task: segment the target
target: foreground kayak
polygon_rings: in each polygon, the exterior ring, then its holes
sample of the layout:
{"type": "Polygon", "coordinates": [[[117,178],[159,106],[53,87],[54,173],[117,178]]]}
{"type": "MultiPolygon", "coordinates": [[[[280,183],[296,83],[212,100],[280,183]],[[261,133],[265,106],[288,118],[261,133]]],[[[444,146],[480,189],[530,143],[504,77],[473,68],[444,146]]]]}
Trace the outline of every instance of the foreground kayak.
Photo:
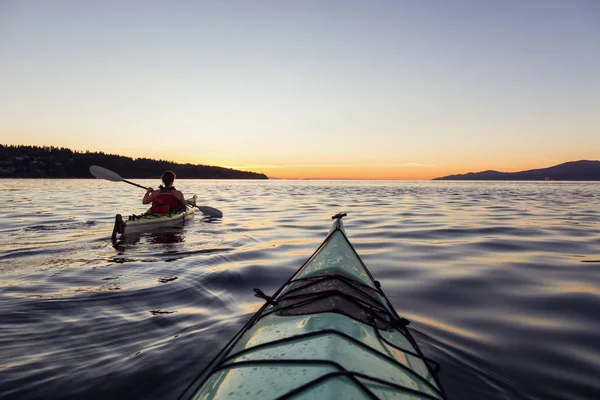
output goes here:
{"type": "Polygon", "coordinates": [[[266,300],[265,304],[234,337],[179,398],[200,399],[443,399],[447,398],[435,375],[440,366],[424,356],[407,328],[409,321],[399,316],[346,237],[341,218],[347,214],[338,214],[326,239],[302,267],[272,297],[255,288],[256,295],[266,300]]]}
{"type": "Polygon", "coordinates": [[[167,227],[178,226],[182,225],[185,221],[193,217],[196,209],[195,205],[197,196],[186,200],[186,206],[185,210],[165,214],[153,213],[149,210],[145,213],[140,215],[130,215],[125,221],[120,214],[116,214],[112,237],[115,240],[118,235],[124,235],[134,233],[148,232],[167,227]]]}

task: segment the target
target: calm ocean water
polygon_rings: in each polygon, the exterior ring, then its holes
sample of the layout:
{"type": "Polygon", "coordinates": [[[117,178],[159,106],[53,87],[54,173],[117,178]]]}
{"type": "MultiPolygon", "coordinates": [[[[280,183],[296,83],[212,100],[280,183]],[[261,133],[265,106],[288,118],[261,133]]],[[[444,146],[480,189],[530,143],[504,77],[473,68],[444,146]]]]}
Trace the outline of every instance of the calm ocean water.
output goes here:
{"type": "MultiPolygon", "coordinates": [[[[540,182],[221,181],[180,180],[176,186],[187,194],[198,193],[200,204],[220,208],[226,216],[216,222],[198,217],[181,230],[137,236],[114,247],[109,239],[115,214],[141,213],[145,208],[140,202],[143,191],[127,185],[97,180],[2,180],[0,234],[0,399],[124,398],[174,399],[262,302],[253,296],[253,287],[272,293],[306,260],[326,236],[333,214],[345,210],[347,235],[400,314],[412,321],[411,328],[424,353],[442,364],[440,379],[451,399],[600,399],[600,183],[540,182]]],[[[156,181],[140,181],[155,186],[156,181]]]]}

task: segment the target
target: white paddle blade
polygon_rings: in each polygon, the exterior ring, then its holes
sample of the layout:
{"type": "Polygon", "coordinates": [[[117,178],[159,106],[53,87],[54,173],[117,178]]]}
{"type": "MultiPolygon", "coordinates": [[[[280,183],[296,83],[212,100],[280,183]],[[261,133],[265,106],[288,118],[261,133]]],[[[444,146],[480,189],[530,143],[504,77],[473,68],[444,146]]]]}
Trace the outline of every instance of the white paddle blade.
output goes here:
{"type": "Polygon", "coordinates": [[[104,179],[115,182],[121,182],[124,180],[121,176],[114,172],[105,168],[96,165],[92,165],[89,169],[91,174],[97,178],[102,179],[104,179]]]}
{"type": "Polygon", "coordinates": [[[207,206],[196,206],[202,213],[211,217],[219,218],[223,218],[223,213],[219,210],[218,209],[207,206]]]}

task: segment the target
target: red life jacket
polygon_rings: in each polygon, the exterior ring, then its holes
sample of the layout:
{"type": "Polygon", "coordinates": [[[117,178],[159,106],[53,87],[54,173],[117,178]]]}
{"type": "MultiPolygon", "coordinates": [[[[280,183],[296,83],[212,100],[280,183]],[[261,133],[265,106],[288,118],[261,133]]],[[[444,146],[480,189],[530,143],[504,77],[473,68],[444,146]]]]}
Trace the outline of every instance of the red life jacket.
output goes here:
{"type": "Polygon", "coordinates": [[[168,213],[175,210],[179,209],[181,207],[181,203],[178,197],[171,193],[176,188],[172,187],[162,188],[161,186],[160,193],[153,198],[151,210],[152,213],[168,213]]]}

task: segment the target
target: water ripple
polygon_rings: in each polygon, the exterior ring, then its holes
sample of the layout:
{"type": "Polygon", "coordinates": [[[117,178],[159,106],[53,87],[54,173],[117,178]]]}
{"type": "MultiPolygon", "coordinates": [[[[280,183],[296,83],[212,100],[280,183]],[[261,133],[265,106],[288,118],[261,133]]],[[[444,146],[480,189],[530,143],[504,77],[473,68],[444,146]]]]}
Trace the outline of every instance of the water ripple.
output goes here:
{"type": "MultiPolygon", "coordinates": [[[[40,180],[5,180],[0,200],[5,206],[0,231],[0,332],[0,397],[25,399],[70,398],[175,398],[261,304],[252,291],[256,286],[270,295],[315,251],[329,229],[331,215],[347,210],[346,228],[350,238],[400,314],[408,319],[424,354],[442,363],[441,379],[451,399],[597,399],[599,391],[600,349],[597,332],[600,320],[600,183],[491,182],[183,181],[177,186],[201,196],[201,203],[222,209],[224,219],[198,218],[180,229],[132,236],[113,245],[109,240],[115,213],[130,214],[141,212],[140,191],[114,183],[94,180],[71,180],[60,182],[64,191],[56,191],[56,183],[40,180]],[[33,201],[52,190],[53,209],[41,209],[33,201]],[[73,205],[72,191],[81,194],[73,205]]],[[[141,180],[149,186],[156,182],[141,180]]]]}

